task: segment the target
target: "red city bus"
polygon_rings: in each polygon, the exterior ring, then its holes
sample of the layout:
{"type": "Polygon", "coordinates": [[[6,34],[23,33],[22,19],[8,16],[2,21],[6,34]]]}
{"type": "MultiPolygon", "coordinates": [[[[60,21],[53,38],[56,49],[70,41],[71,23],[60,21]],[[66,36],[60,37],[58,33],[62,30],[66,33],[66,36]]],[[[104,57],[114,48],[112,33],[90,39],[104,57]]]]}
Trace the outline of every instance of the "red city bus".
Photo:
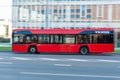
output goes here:
{"type": "Polygon", "coordinates": [[[91,28],[89,29],[17,29],[13,31],[13,38],[12,51],[15,52],[28,52],[32,53],[49,52],[59,52],[72,53],[76,53],[84,55],[89,54],[104,53],[113,52],[114,50],[114,30],[111,28],[91,28]]]}

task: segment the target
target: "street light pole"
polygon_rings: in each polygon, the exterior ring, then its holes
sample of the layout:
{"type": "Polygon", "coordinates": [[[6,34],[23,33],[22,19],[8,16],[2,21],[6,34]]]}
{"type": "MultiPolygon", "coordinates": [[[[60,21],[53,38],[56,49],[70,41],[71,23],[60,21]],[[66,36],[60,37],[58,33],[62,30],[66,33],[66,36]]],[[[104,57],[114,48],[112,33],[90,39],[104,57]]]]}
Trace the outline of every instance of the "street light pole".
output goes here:
{"type": "Polygon", "coordinates": [[[48,28],[48,12],[49,8],[48,10],[49,5],[48,7],[49,1],[50,0],[46,0],[46,28],[48,28]]]}

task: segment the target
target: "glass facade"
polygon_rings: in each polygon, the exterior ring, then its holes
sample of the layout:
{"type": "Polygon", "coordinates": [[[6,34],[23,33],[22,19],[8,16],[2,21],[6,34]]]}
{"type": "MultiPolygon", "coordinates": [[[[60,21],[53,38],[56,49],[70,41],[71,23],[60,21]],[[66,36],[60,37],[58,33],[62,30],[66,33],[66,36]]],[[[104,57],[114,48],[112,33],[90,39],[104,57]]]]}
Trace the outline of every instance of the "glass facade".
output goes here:
{"type": "Polygon", "coordinates": [[[120,14],[119,16],[120,11],[118,11],[120,8],[120,0],[116,0],[119,4],[116,4],[108,3],[112,1],[116,2],[113,0],[17,0],[13,0],[13,27],[16,28],[25,28],[29,27],[36,28],[49,28],[73,27],[113,27],[113,25],[115,25],[115,27],[119,27],[118,24],[113,24],[113,22],[120,22],[120,14]],[[104,1],[104,4],[100,2],[104,1]],[[85,1],[86,1],[88,2],[86,3],[85,1]],[[98,23],[99,21],[99,25],[98,23]],[[97,26],[96,24],[97,22],[97,26]]]}

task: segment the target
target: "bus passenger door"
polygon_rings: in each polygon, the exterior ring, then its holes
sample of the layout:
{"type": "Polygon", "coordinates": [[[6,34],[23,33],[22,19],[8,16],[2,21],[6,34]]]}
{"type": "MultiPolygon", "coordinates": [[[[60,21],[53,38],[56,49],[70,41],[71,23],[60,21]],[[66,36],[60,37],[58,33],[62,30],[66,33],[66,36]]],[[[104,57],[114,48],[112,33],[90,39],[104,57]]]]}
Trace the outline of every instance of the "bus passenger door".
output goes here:
{"type": "Polygon", "coordinates": [[[60,51],[63,52],[75,52],[75,44],[76,46],[75,41],[75,35],[64,35],[63,38],[63,44],[60,45],[60,51]]]}

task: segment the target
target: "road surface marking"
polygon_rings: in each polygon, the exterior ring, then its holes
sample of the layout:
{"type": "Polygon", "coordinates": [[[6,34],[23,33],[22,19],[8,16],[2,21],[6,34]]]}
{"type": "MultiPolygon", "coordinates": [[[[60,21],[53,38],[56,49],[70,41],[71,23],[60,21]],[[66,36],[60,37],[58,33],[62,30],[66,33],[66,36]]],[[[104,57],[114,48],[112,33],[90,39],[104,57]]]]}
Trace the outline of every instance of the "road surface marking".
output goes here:
{"type": "Polygon", "coordinates": [[[97,61],[104,62],[109,62],[120,63],[120,61],[118,60],[106,60],[102,59],[104,60],[99,60],[97,61]]]}
{"type": "Polygon", "coordinates": [[[0,62],[0,64],[14,64],[11,62],[0,62]]]}
{"type": "Polygon", "coordinates": [[[82,59],[67,59],[70,61],[77,61],[84,62],[88,62],[90,60],[82,59]]]}
{"type": "Polygon", "coordinates": [[[68,64],[54,64],[54,66],[62,66],[69,67],[73,65],[68,64]]]}
{"type": "Polygon", "coordinates": [[[68,59],[68,61],[72,61],[81,62],[108,62],[111,63],[109,62],[114,63],[120,63],[120,60],[113,60],[101,59],[68,59]]]}
{"type": "Polygon", "coordinates": [[[115,78],[120,79],[120,76],[112,76],[98,75],[89,75],[75,74],[67,74],[53,73],[42,73],[28,72],[20,72],[20,74],[33,75],[40,75],[53,76],[60,76],[73,77],[84,77],[97,78],[112,78],[117,79],[115,78]]]}
{"type": "Polygon", "coordinates": [[[32,59],[20,57],[12,57],[13,59],[18,60],[32,60],[32,59]]]}
{"type": "MultiPolygon", "coordinates": [[[[59,59],[55,58],[35,58],[29,59],[31,58],[18,57],[11,57],[15,60],[27,60],[25,61],[30,60],[39,60],[52,61],[62,61],[60,62],[64,61],[68,61],[81,62],[102,62],[115,63],[120,63],[120,60],[115,60],[101,59],[82,59],[68,58],[57,58],[59,59]]],[[[0,58],[2,60],[4,58],[0,58]]]]}
{"type": "Polygon", "coordinates": [[[0,58],[0,60],[1,60],[5,58],[0,58]]]}
{"type": "Polygon", "coordinates": [[[39,58],[42,60],[54,61],[61,61],[59,59],[49,58],[39,58]]]}

